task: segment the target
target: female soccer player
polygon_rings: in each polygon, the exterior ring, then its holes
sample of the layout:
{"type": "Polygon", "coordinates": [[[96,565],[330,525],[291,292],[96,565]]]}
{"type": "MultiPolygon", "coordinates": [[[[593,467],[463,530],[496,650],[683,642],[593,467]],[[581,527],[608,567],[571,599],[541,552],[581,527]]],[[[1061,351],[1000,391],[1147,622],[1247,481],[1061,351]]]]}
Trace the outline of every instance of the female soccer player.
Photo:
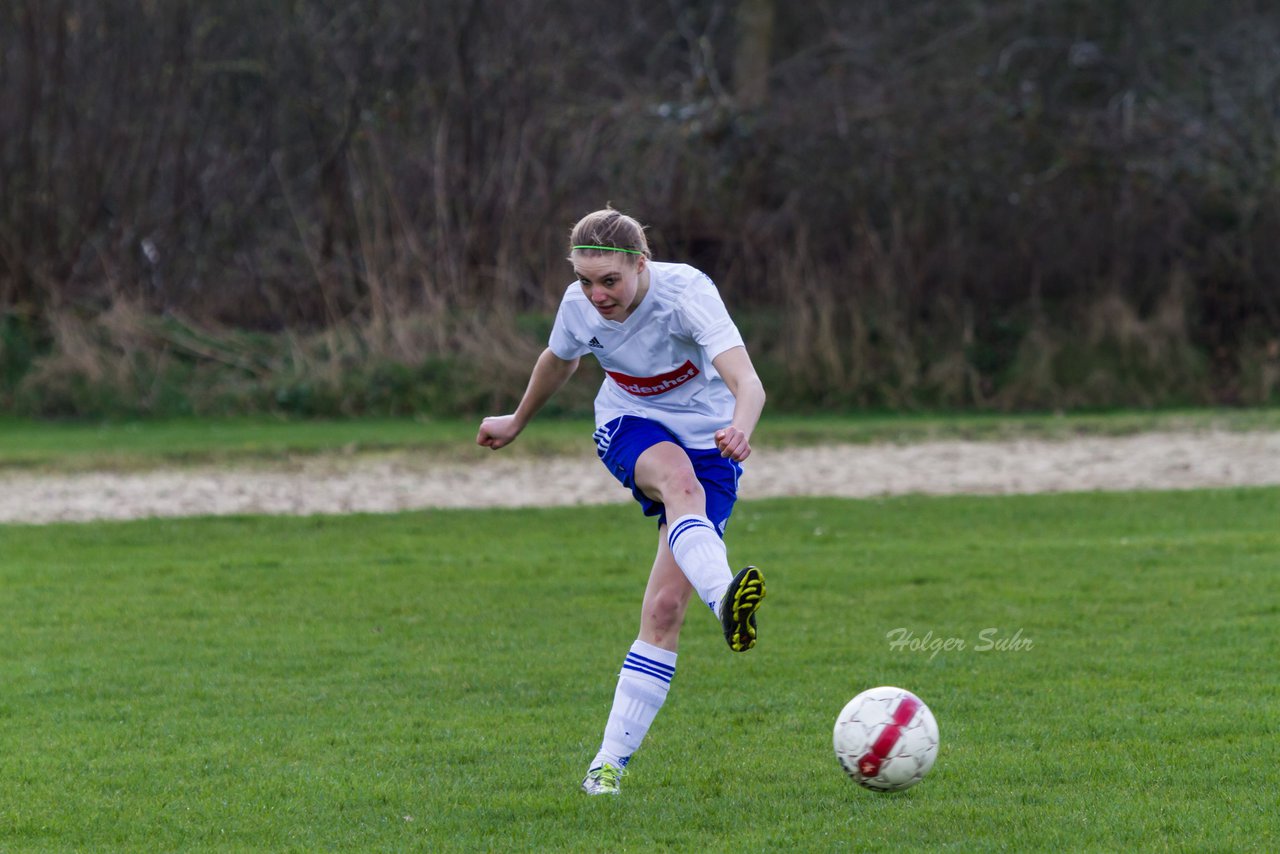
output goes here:
{"type": "Polygon", "coordinates": [[[588,794],[619,794],[621,776],[664,702],[675,670],[679,632],[693,591],[719,619],[730,650],[747,651],[756,644],[756,611],[766,592],[761,574],[753,565],[733,574],[722,537],[736,497],[742,461],[751,454],[750,437],[763,409],[765,393],[739,333],[710,278],[690,265],[652,261],[643,227],[632,218],[610,208],[586,215],[571,231],[569,257],[577,277],[562,298],[547,347],[538,358],[516,412],[482,420],[476,443],[496,450],[512,442],[547,401],[574,373],[583,354],[594,354],[607,375],[595,399],[597,453],[612,475],[631,491],[647,516],[658,516],[658,547],[643,600],[639,634],[623,662],[602,744],[581,785],[588,794]]]}

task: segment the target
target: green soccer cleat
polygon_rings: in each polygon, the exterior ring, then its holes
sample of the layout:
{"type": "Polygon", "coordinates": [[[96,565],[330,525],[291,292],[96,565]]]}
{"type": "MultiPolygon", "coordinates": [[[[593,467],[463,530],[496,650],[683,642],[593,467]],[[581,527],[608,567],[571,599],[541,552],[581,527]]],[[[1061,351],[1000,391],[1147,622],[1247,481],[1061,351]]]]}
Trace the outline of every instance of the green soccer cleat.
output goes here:
{"type": "Polygon", "coordinates": [[[755,566],[747,566],[737,574],[731,582],[721,601],[720,616],[726,640],[731,650],[744,653],[755,645],[757,633],[755,613],[765,595],[765,586],[760,572],[755,566]]]}
{"type": "Polygon", "coordinates": [[[589,795],[620,795],[620,780],[626,773],[625,769],[606,763],[599,767],[589,770],[582,782],[581,787],[584,792],[589,795]]]}

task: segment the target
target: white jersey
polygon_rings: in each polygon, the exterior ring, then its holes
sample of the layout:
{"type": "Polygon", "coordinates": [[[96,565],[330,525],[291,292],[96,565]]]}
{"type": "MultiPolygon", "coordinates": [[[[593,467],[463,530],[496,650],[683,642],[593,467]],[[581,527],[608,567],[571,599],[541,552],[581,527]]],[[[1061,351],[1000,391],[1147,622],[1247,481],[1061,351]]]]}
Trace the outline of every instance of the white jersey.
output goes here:
{"type": "Polygon", "coordinates": [[[549,347],[557,357],[567,361],[591,352],[607,374],[594,402],[597,427],[626,414],[662,422],[689,449],[715,448],[714,432],[731,423],[735,400],[711,361],[723,352],[744,343],[714,284],[703,272],[683,263],[650,262],[647,266],[650,276],[649,288],[639,306],[622,323],[601,317],[576,281],[566,289],[549,340],[549,347]]]}

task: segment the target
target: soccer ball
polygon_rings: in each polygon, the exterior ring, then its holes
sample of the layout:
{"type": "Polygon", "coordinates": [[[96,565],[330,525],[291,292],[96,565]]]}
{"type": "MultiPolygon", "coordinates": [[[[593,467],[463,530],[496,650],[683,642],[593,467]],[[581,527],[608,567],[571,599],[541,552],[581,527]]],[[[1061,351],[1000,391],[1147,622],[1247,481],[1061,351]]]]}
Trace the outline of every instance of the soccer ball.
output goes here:
{"type": "Polygon", "coordinates": [[[879,792],[900,791],[917,784],[932,769],[939,747],[939,730],[932,712],[916,695],[904,689],[886,686],[869,689],[857,695],[844,706],[835,723],[833,741],[835,754],[846,773],[863,787],[879,792]]]}

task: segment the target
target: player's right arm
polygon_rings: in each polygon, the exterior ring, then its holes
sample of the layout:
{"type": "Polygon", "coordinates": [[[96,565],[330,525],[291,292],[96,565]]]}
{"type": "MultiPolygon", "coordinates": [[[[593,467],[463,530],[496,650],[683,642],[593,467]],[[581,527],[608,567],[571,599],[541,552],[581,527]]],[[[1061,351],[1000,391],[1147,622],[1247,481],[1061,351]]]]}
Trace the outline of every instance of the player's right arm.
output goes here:
{"type": "Polygon", "coordinates": [[[569,379],[577,369],[580,359],[562,360],[547,347],[540,355],[534,367],[527,387],[515,412],[510,414],[483,418],[476,441],[480,445],[496,450],[510,444],[545,404],[569,379]]]}

